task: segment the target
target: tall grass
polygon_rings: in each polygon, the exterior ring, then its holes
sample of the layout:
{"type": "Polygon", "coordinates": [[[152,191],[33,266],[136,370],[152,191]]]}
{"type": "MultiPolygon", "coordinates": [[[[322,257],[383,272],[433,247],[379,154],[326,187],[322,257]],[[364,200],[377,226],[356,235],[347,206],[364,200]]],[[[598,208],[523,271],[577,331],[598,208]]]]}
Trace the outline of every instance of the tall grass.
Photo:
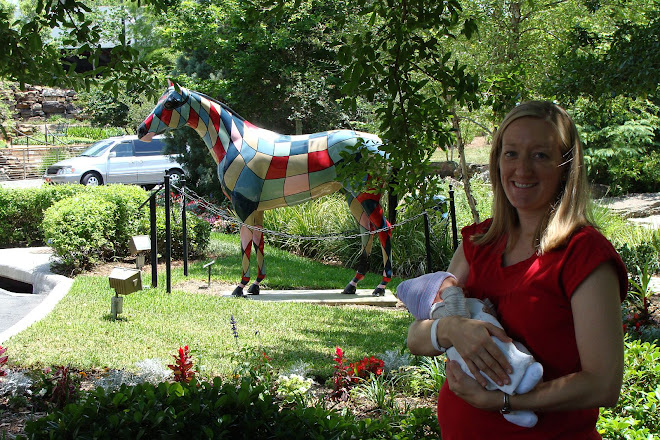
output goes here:
{"type": "MultiPolygon", "coordinates": [[[[427,267],[424,222],[422,217],[404,224],[393,229],[392,247],[393,267],[394,274],[398,276],[415,276],[436,269],[445,268],[452,252],[448,216],[440,212],[431,211],[429,216],[432,268],[427,267]]],[[[350,213],[345,199],[340,194],[333,194],[308,203],[265,212],[265,228],[297,236],[329,236],[340,235],[345,236],[360,233],[357,224],[350,213]]],[[[358,263],[363,238],[353,238],[318,240],[303,240],[296,238],[267,235],[268,242],[292,252],[322,261],[338,263],[345,267],[355,268],[358,263]]],[[[382,274],[383,259],[377,234],[373,241],[372,250],[369,262],[369,271],[382,274]]],[[[398,207],[397,222],[402,223],[423,211],[420,204],[412,204],[398,207]]]]}

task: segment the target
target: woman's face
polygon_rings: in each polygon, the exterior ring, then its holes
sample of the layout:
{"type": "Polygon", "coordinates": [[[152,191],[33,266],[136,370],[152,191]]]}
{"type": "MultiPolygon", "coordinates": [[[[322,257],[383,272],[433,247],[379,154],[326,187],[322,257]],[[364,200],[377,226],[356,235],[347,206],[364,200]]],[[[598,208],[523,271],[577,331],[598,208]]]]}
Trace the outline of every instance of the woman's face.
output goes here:
{"type": "Polygon", "coordinates": [[[562,157],[559,140],[551,125],[542,119],[531,117],[522,117],[509,124],[502,136],[502,148],[499,158],[499,164],[501,183],[509,201],[516,209],[521,220],[524,216],[542,217],[555,201],[560,187],[562,175],[562,157]]]}

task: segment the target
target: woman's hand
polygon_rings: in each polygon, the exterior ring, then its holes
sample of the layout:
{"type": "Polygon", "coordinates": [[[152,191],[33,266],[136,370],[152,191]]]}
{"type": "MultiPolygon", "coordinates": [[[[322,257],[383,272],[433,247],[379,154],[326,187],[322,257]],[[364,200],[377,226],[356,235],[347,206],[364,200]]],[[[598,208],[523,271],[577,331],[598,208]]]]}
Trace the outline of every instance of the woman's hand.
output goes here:
{"type": "Polygon", "coordinates": [[[510,383],[509,375],[513,370],[506,357],[493,340],[491,335],[506,343],[512,341],[503,330],[496,326],[483,321],[463,318],[463,317],[454,316],[445,318],[438,324],[438,335],[445,335],[450,342],[461,356],[478,383],[485,387],[488,381],[481,375],[480,370],[500,386],[510,383]]]}
{"type": "Polygon", "coordinates": [[[503,405],[502,392],[485,390],[479,383],[463,372],[458,362],[454,361],[449,361],[446,365],[446,378],[451,391],[471,405],[477,408],[489,411],[496,411],[502,408],[503,405]]]}

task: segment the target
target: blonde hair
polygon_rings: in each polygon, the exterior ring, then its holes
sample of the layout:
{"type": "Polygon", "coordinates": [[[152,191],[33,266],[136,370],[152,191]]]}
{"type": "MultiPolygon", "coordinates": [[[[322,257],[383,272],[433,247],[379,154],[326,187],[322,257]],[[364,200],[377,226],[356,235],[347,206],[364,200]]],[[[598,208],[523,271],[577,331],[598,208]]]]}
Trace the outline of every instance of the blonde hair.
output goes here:
{"type": "MultiPolygon", "coordinates": [[[[564,245],[575,231],[584,225],[593,225],[589,208],[589,195],[582,147],[575,124],[565,110],[553,103],[544,101],[528,101],[519,105],[509,112],[494,135],[490,155],[489,169],[493,194],[492,223],[487,232],[471,237],[474,243],[480,245],[495,242],[506,236],[519,222],[517,211],[508,200],[501,182],[499,164],[502,148],[502,136],[509,124],[522,117],[533,117],[541,119],[549,123],[558,135],[562,157],[563,176],[556,203],[549,207],[547,214],[537,229],[534,239],[534,245],[538,253],[542,254],[564,245]]],[[[510,240],[508,246],[513,244],[510,240]]]]}

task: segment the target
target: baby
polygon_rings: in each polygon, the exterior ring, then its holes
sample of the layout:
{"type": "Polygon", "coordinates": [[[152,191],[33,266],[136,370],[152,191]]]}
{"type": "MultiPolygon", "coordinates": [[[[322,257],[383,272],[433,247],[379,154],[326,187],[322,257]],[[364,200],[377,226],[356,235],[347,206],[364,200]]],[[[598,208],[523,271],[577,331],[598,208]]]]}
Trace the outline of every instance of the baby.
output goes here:
{"type": "MultiPolygon", "coordinates": [[[[397,296],[406,306],[416,319],[431,319],[438,320],[448,316],[461,316],[488,322],[502,329],[502,326],[496,318],[489,301],[483,302],[475,298],[465,298],[462,288],[455,286],[449,286],[439,293],[439,288],[445,280],[453,275],[447,272],[436,272],[402,282],[397,288],[397,296]]],[[[524,394],[534,388],[542,378],[543,368],[541,364],[535,361],[527,349],[519,342],[506,343],[493,336],[494,341],[506,356],[513,369],[510,384],[499,386],[486,375],[481,373],[488,381],[486,388],[490,390],[498,389],[508,394],[524,394]]],[[[526,410],[518,410],[502,415],[510,422],[523,427],[534,427],[539,419],[534,412],[526,410]]],[[[465,373],[474,378],[463,359],[454,348],[450,347],[446,351],[447,358],[458,362],[465,373]]],[[[433,345],[437,348],[437,342],[435,336],[436,325],[433,325],[432,338],[433,345]]]]}

